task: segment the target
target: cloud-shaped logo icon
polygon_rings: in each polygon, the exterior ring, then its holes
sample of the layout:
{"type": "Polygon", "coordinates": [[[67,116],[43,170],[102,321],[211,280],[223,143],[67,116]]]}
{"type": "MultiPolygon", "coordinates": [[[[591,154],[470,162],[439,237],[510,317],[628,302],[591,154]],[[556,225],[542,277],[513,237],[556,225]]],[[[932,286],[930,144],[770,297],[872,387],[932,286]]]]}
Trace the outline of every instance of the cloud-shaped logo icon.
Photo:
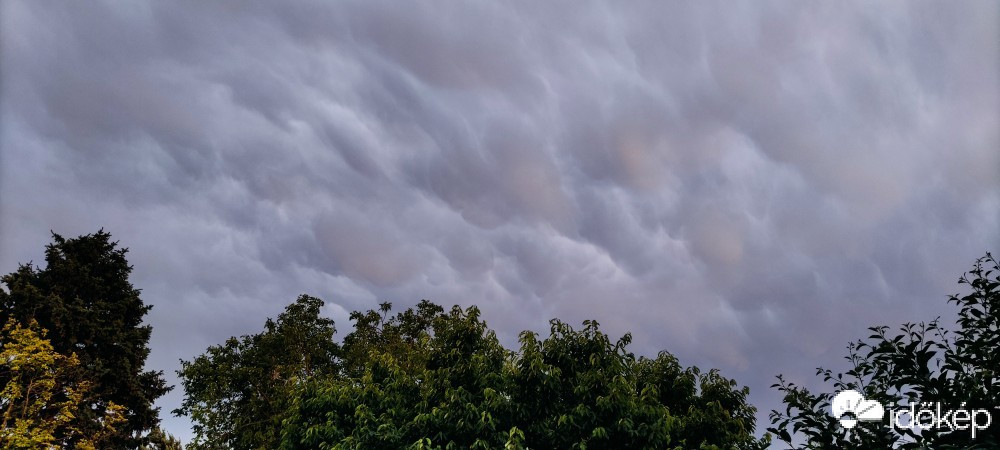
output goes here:
{"type": "Polygon", "coordinates": [[[854,390],[845,390],[839,392],[834,396],[831,407],[834,417],[838,418],[843,426],[848,429],[854,428],[858,421],[882,421],[884,414],[884,409],[877,401],[865,399],[862,394],[854,390]]]}

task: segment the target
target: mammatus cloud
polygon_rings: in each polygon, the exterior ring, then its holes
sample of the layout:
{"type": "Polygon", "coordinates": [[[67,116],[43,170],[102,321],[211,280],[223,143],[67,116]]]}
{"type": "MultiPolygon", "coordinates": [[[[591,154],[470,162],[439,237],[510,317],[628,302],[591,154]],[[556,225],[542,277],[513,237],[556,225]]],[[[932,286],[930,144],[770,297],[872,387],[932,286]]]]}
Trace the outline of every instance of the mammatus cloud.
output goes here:
{"type": "MultiPolygon", "coordinates": [[[[717,367],[750,387],[762,421],[780,399],[767,389],[777,371],[809,386],[815,365],[837,366],[845,344],[871,325],[950,317],[944,301],[958,275],[986,250],[1000,250],[1000,7],[992,3],[781,4],[732,2],[532,5],[361,2],[281,4],[46,4],[16,0],[0,4],[0,262],[5,272],[28,260],[40,261],[49,230],[72,236],[104,227],[130,249],[136,284],[154,306],[151,367],[167,371],[228,336],[253,332],[301,292],[323,297],[342,330],[348,328],[347,313],[388,299],[403,307],[426,297],[444,304],[478,304],[492,327],[511,345],[520,329],[547,330],[546,319],[598,319],[613,335],[632,330],[639,354],[669,349],[688,364],[717,367]]],[[[187,436],[184,420],[165,418],[169,431],[187,436]]],[[[180,402],[176,391],[161,403],[167,411],[180,402]]]]}

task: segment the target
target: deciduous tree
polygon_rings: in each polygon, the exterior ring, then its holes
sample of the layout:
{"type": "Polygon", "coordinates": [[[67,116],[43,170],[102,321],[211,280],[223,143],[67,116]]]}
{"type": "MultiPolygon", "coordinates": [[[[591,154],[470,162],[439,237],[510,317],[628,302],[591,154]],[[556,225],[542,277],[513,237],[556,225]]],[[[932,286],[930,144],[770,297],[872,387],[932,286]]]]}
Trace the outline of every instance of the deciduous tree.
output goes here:
{"type": "Polygon", "coordinates": [[[785,410],[771,412],[772,432],[787,444],[819,449],[922,448],[1000,448],[1000,384],[1000,268],[995,258],[987,252],[958,282],[968,288],[968,293],[951,295],[948,300],[959,307],[956,331],[950,331],[936,319],[928,323],[906,324],[893,331],[887,326],[870,327],[870,337],[849,344],[847,359],[852,367],[842,374],[820,367],[816,373],[831,385],[827,392],[814,393],[803,387],[787,382],[780,375],[775,387],[784,394],[785,410]],[[938,424],[920,429],[896,426],[885,417],[882,422],[860,422],[848,431],[831,412],[831,401],[835,392],[853,389],[893,410],[917,403],[941,404],[944,410],[989,411],[993,418],[989,428],[978,430],[974,439],[966,421],[964,430],[938,424]]]}
{"type": "Polygon", "coordinates": [[[667,352],[654,359],[637,358],[626,350],[630,335],[613,342],[590,320],[579,331],[560,321],[553,319],[549,337],[541,341],[534,333],[522,332],[519,352],[505,350],[474,307],[443,312],[423,301],[416,311],[409,310],[390,318],[387,303],[377,312],[355,313],[356,331],[344,339],[354,348],[344,365],[358,371],[303,384],[284,423],[282,449],[330,448],[371,449],[420,448],[764,448],[768,441],[754,438],[754,408],[745,403],[746,391],[713,371],[703,375],[695,369],[682,369],[667,352]]]}
{"type": "Polygon", "coordinates": [[[9,319],[0,332],[0,410],[2,414],[0,425],[0,449],[42,449],[69,448],[84,449],[105,448],[110,445],[108,438],[115,433],[115,427],[124,422],[123,408],[109,401],[105,406],[97,428],[85,422],[83,411],[95,401],[91,382],[82,379],[79,360],[75,354],[65,355],[57,353],[36,321],[32,320],[26,328],[13,319],[9,319]]]}
{"type": "Polygon", "coordinates": [[[173,414],[191,416],[195,436],[189,448],[277,449],[282,421],[288,408],[291,389],[308,379],[335,375],[338,371],[337,361],[338,347],[333,340],[335,330],[333,321],[319,316],[323,301],[303,294],[274,321],[268,318],[262,333],[229,339],[223,345],[209,347],[206,353],[190,361],[181,361],[182,368],[178,371],[185,393],[182,405],[173,414]]]}

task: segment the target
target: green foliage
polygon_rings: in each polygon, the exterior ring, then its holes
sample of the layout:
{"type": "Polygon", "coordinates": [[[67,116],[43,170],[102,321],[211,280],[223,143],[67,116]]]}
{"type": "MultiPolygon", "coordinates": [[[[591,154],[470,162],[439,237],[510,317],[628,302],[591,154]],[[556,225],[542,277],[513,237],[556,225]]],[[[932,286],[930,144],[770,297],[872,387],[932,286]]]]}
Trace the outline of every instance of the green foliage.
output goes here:
{"type": "Polygon", "coordinates": [[[416,312],[411,310],[390,319],[384,316],[390,310],[386,304],[380,313],[352,314],[359,325],[355,332],[345,338],[345,353],[361,360],[345,361],[345,367],[365,367],[360,376],[319,379],[304,386],[297,397],[290,416],[286,421],[282,448],[318,448],[334,444],[350,448],[390,449],[416,447],[439,448],[429,442],[449,441],[452,448],[469,448],[495,441],[502,432],[506,441],[510,428],[499,428],[492,418],[506,401],[498,395],[501,370],[509,354],[478,318],[479,310],[454,308],[446,315],[441,308],[423,301],[416,312]],[[367,343],[384,342],[388,352],[367,343]],[[359,353],[361,344],[369,350],[367,354],[359,353]],[[382,318],[373,321],[372,314],[382,318]]]}
{"type": "Polygon", "coordinates": [[[1000,268],[995,258],[988,253],[976,262],[972,270],[959,279],[959,283],[967,286],[972,291],[963,296],[951,295],[948,302],[959,305],[958,330],[952,333],[941,326],[938,319],[929,323],[905,324],[892,334],[887,326],[872,327],[869,338],[849,344],[847,358],[852,368],[846,372],[834,374],[831,370],[820,368],[816,373],[833,385],[830,392],[814,394],[779,377],[775,387],[784,394],[785,412],[771,412],[771,432],[790,445],[798,434],[808,448],[825,449],[915,448],[1000,448],[1000,420],[994,420],[989,429],[979,431],[973,440],[970,431],[930,428],[916,434],[911,428],[889,427],[886,422],[860,422],[848,433],[830,413],[833,392],[851,388],[882,404],[902,407],[919,402],[939,402],[944,408],[989,409],[995,414],[1000,403],[1000,268]]]}
{"type": "Polygon", "coordinates": [[[157,427],[148,435],[148,443],[140,448],[142,450],[182,450],[184,448],[179,439],[157,427]]]}
{"type": "Polygon", "coordinates": [[[620,448],[663,448],[672,443],[677,419],[659,399],[656,388],[643,390],[635,373],[636,359],[624,349],[631,339],[628,334],[615,343],[599,331],[597,322],[586,321],[582,331],[575,331],[567,324],[553,320],[549,338],[540,342],[533,333],[522,332],[520,358],[512,372],[513,398],[519,408],[515,408],[516,420],[524,427],[526,440],[533,448],[584,448],[588,446],[607,447],[613,443],[620,448]]]}
{"type": "Polygon", "coordinates": [[[151,330],[142,320],[151,307],[144,304],[128,279],[131,269],[125,257],[127,249],[119,249],[104,230],[70,240],[53,233],[53,243],[46,247],[46,268],[40,268],[27,264],[0,279],[7,286],[7,291],[0,290],[0,324],[12,319],[22,324],[35,320],[49,332],[48,337],[55,352],[64,355],[76,354],[83,377],[90,384],[93,395],[88,397],[86,407],[79,409],[80,436],[94,435],[104,429],[104,419],[113,412],[112,405],[120,405],[126,421],[118,427],[107,443],[110,448],[136,448],[142,443],[142,434],[158,426],[158,408],[153,408],[153,402],[169,390],[160,372],[142,371],[149,351],[147,346],[151,330]]]}
{"type": "Polygon", "coordinates": [[[746,387],[739,388],[734,380],[724,378],[715,368],[704,374],[696,367],[684,369],[673,355],[662,351],[655,359],[641,358],[637,369],[640,386],[656,393],[656,400],[679,416],[676,433],[686,447],[709,446],[748,448],[758,448],[762,443],[753,439],[756,409],[745,402],[750,390],[746,387]]]}
{"type": "Polygon", "coordinates": [[[614,343],[590,320],[580,332],[555,319],[548,338],[541,341],[531,332],[522,333],[520,352],[506,351],[479,316],[478,308],[453,308],[447,313],[425,300],[416,308],[388,318],[390,306],[384,303],[379,311],[351,314],[357,329],[344,339],[344,373],[339,377],[316,378],[300,387],[284,422],[282,449],[342,448],[349,449],[448,448],[764,448],[769,441],[752,437],[754,409],[745,403],[746,389],[733,389],[736,384],[713,371],[703,376],[695,369],[681,369],[671,354],[663,353],[655,359],[637,359],[625,350],[631,338],[627,335],[614,343]]]}
{"type": "Polygon", "coordinates": [[[0,332],[0,408],[3,417],[0,423],[0,449],[68,448],[93,449],[97,445],[106,446],[117,425],[125,420],[120,406],[110,402],[98,428],[83,426],[80,416],[92,393],[92,383],[81,379],[80,363],[75,354],[63,355],[55,352],[43,329],[33,320],[25,328],[13,319],[9,319],[0,332]]]}
{"type": "Polygon", "coordinates": [[[195,437],[189,448],[273,449],[277,447],[282,419],[288,408],[289,394],[296,385],[313,377],[323,377],[337,373],[336,356],[339,349],[332,339],[335,332],[333,321],[319,316],[323,301],[303,295],[285,309],[276,322],[268,319],[263,333],[228,339],[224,345],[210,347],[206,353],[191,361],[181,361],[182,369],[178,370],[186,395],[181,407],[173,412],[178,415],[189,415],[194,423],[195,437]]]}
{"type": "Polygon", "coordinates": [[[354,330],[344,338],[342,362],[345,376],[361,377],[365,372],[369,355],[373,352],[390,354],[407,370],[413,371],[425,366],[427,354],[414,351],[419,340],[428,335],[434,321],[443,315],[444,309],[440,306],[423,299],[414,309],[409,309],[392,317],[387,316],[391,310],[391,303],[381,303],[379,311],[370,310],[364,313],[356,311],[350,314],[350,318],[354,323],[354,330]]]}

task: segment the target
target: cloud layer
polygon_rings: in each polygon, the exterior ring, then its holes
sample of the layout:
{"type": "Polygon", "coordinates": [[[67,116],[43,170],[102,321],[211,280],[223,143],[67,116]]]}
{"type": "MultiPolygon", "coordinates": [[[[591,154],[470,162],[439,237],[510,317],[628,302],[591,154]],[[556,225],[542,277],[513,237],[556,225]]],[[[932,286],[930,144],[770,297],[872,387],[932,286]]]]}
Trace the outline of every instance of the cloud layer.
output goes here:
{"type": "MultiPolygon", "coordinates": [[[[255,332],[301,292],[323,297],[342,330],[348,328],[347,313],[387,300],[406,307],[425,297],[443,304],[476,304],[509,345],[521,329],[546,331],[548,318],[599,320],[613,335],[631,331],[640,355],[668,349],[687,363],[716,368],[750,386],[762,420],[780,400],[768,387],[780,371],[809,386],[816,365],[837,367],[847,341],[863,336],[866,326],[953,315],[944,301],[958,275],[987,250],[1000,250],[1000,8],[990,2],[843,4],[727,2],[609,4],[492,2],[473,4],[359,2],[240,3],[60,4],[14,1],[0,4],[0,268],[9,273],[19,262],[40,261],[49,230],[72,236],[104,227],[128,247],[154,328],[150,366],[173,374],[179,357],[188,359],[228,336],[255,332]]],[[[169,431],[188,436],[184,420],[166,418],[169,431]]],[[[180,403],[177,391],[162,401],[165,411],[180,403]]]]}

